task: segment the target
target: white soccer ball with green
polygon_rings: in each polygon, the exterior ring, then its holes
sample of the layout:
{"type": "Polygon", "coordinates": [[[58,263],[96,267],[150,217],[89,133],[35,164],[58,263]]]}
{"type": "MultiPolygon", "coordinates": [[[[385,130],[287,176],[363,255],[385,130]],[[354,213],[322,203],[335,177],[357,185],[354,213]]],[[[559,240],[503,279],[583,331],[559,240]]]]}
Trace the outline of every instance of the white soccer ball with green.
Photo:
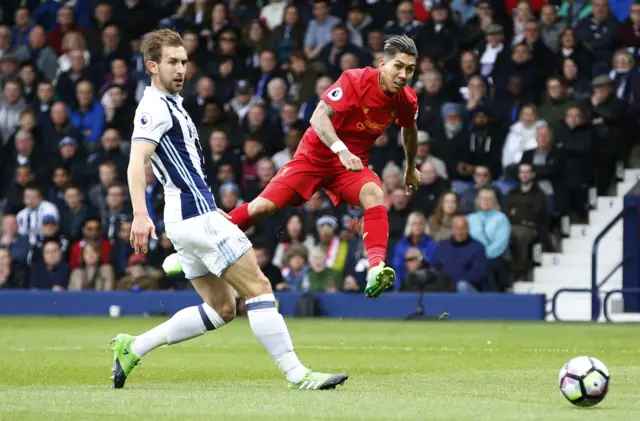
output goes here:
{"type": "Polygon", "coordinates": [[[593,357],[581,356],[572,359],[563,366],[559,374],[559,386],[563,394],[572,404],[582,407],[588,407],[596,405],[604,399],[608,392],[610,379],[607,367],[599,360],[593,357]]]}

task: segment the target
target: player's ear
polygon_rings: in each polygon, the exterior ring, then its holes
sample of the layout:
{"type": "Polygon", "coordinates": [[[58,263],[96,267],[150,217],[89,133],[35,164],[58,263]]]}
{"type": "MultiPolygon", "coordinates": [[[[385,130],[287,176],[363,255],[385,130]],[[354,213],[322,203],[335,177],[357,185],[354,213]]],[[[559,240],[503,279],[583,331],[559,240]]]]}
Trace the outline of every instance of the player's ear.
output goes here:
{"type": "Polygon", "coordinates": [[[147,71],[152,74],[156,74],[158,71],[158,64],[154,61],[150,60],[145,63],[147,71]]]}
{"type": "Polygon", "coordinates": [[[384,58],[381,58],[379,61],[379,67],[383,67],[386,63],[386,62],[384,58]]]}

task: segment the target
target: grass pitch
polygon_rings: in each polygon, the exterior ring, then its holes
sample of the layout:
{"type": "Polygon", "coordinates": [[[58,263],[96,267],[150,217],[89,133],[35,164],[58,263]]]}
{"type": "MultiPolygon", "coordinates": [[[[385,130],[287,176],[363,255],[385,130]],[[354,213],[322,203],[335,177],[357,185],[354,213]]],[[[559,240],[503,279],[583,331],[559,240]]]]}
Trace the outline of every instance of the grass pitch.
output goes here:
{"type": "Polygon", "coordinates": [[[123,390],[110,390],[111,352],[106,348],[111,338],[119,332],[137,334],[163,321],[158,318],[15,318],[0,318],[0,420],[110,420],[226,420],[295,421],[320,420],[398,420],[461,421],[588,420],[627,421],[636,419],[640,410],[640,326],[632,325],[455,322],[415,322],[288,319],[288,325],[302,361],[316,370],[346,371],[351,375],[345,386],[328,392],[288,390],[282,375],[253,336],[245,317],[224,328],[197,339],[151,352],[134,371],[123,390]],[[571,406],[562,396],[557,385],[558,370],[570,357],[587,354],[603,360],[613,376],[609,394],[599,406],[585,410],[571,406]]]}

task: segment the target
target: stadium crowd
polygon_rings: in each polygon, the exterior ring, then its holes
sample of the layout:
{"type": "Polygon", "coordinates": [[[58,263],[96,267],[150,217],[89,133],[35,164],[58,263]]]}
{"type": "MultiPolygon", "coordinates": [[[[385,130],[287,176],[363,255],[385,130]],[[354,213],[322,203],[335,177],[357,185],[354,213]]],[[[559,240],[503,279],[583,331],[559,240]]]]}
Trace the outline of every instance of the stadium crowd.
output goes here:
{"type": "MultiPolygon", "coordinates": [[[[129,149],[136,104],[149,81],[138,47],[144,34],[157,27],[177,28],[184,38],[189,58],[183,96],[204,148],[207,177],[219,207],[226,212],[254,198],[292,157],[321,95],[345,69],[378,65],[386,36],[405,33],[415,41],[420,55],[413,85],[419,97],[419,143],[417,160],[425,184],[409,196],[403,186],[404,158],[398,126],[391,126],[375,143],[369,164],[382,178],[390,224],[388,262],[397,270],[397,290],[507,291],[515,280],[530,279],[534,244],[554,251],[564,218],[584,219],[596,193],[605,194],[632,157],[640,103],[640,78],[634,62],[640,46],[640,3],[569,0],[546,2],[542,0],[413,0],[312,0],[124,0],[7,0],[3,2],[0,35],[0,195],[3,216],[0,243],[0,288],[71,290],[184,289],[190,285],[182,276],[166,277],[160,268],[164,258],[175,251],[163,230],[163,189],[148,167],[147,204],[158,235],[147,255],[134,255],[129,243],[132,216],[126,182],[129,149]]],[[[368,265],[361,237],[362,210],[343,205],[335,209],[321,192],[302,207],[268,217],[248,232],[263,270],[277,291],[363,291],[368,265]]]]}

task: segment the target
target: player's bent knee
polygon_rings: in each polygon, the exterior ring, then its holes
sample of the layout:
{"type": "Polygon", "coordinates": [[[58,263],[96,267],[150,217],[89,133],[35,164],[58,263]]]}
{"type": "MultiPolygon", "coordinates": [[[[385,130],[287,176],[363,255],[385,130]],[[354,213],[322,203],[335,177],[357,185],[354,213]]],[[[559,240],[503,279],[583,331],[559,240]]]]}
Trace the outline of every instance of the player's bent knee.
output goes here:
{"type": "Polygon", "coordinates": [[[375,206],[382,205],[384,202],[384,193],[382,189],[375,183],[371,182],[364,185],[360,192],[360,200],[362,207],[366,209],[375,206]]]}
{"type": "Polygon", "coordinates": [[[234,294],[225,294],[225,297],[213,297],[205,299],[205,302],[216,311],[217,314],[221,317],[223,321],[227,324],[234,320],[236,313],[236,300],[234,294]]]}
{"type": "Polygon", "coordinates": [[[253,217],[265,216],[269,216],[277,212],[278,210],[277,206],[269,200],[262,197],[258,197],[249,204],[249,214],[253,217]]]}

